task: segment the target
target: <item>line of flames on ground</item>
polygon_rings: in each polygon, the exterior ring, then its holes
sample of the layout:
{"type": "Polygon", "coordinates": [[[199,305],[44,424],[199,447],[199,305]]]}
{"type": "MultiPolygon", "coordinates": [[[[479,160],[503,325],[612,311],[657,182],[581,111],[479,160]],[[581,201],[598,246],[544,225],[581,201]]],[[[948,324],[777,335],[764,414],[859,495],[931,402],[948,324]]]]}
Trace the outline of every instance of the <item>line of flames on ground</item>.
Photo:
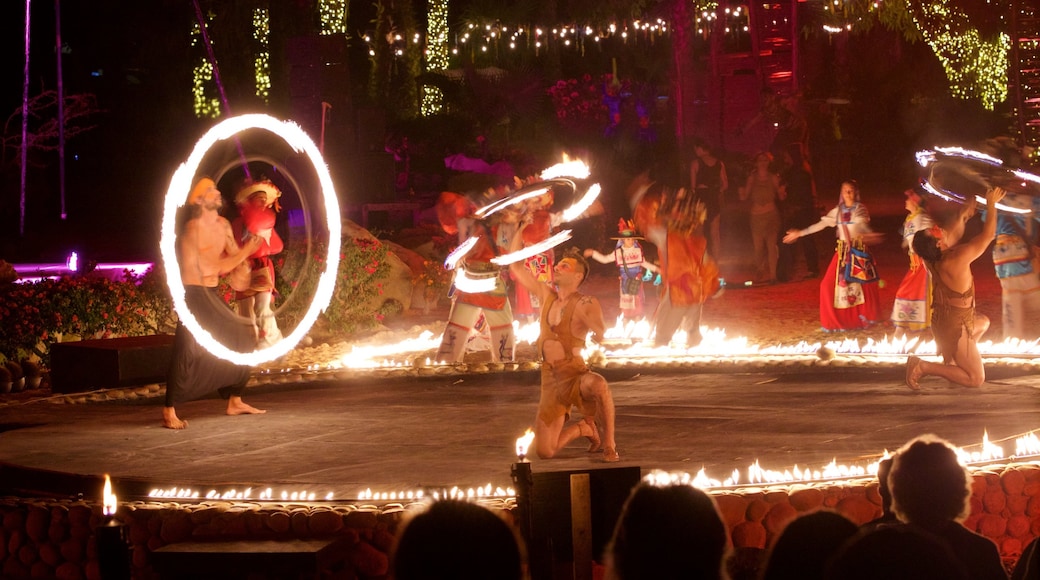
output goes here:
{"type": "MultiPolygon", "coordinates": [[[[884,340],[844,338],[823,342],[801,341],[795,344],[781,344],[765,345],[752,343],[747,337],[727,337],[725,329],[701,327],[702,339],[698,345],[686,349],[687,332],[679,330],[668,346],[653,347],[652,325],[648,320],[626,321],[619,317],[615,325],[607,330],[603,344],[588,348],[583,353],[589,362],[609,364],[695,361],[709,359],[812,357],[828,358],[837,355],[869,356],[878,359],[904,360],[907,355],[936,356],[936,346],[934,340],[922,340],[920,336],[886,336],[884,340]]],[[[400,338],[398,333],[390,333],[392,340],[376,338],[369,343],[348,345],[337,360],[312,366],[309,370],[384,368],[424,366],[450,366],[456,363],[418,358],[440,346],[440,334],[427,327],[415,332],[414,336],[400,338]]],[[[1000,342],[982,341],[978,343],[979,350],[987,359],[1002,358],[1029,359],[1040,356],[1040,341],[1008,339],[1000,342]]],[[[539,332],[539,324],[514,322],[517,343],[536,344],[539,332]]],[[[470,336],[468,351],[486,350],[490,342],[486,335],[476,332],[470,336]]]]}
{"type": "MultiPolygon", "coordinates": [[[[437,500],[446,498],[474,500],[496,498],[516,498],[515,488],[507,486],[494,486],[490,483],[483,486],[464,488],[456,486],[450,488],[380,491],[369,488],[362,490],[354,498],[337,498],[333,492],[318,493],[304,489],[274,491],[270,486],[260,490],[227,488],[222,490],[214,489],[205,492],[184,486],[153,488],[147,496],[152,499],[249,501],[316,502],[345,501],[351,500],[385,502],[437,500]]],[[[740,472],[735,469],[729,477],[720,480],[709,477],[703,468],[695,474],[652,470],[644,476],[644,480],[657,485],[672,484],[685,484],[708,490],[761,486],[836,482],[876,478],[880,461],[891,455],[886,449],[876,460],[863,465],[838,464],[836,459],[821,467],[801,469],[797,465],[782,471],[763,468],[757,459],[747,468],[746,481],[742,481],[740,472]]],[[[989,440],[988,432],[984,432],[981,444],[957,448],[958,458],[971,470],[991,468],[998,462],[1008,460],[1019,463],[1038,463],[1040,456],[1040,440],[1035,431],[1014,437],[1015,453],[1007,457],[1002,446],[989,440]]]]}

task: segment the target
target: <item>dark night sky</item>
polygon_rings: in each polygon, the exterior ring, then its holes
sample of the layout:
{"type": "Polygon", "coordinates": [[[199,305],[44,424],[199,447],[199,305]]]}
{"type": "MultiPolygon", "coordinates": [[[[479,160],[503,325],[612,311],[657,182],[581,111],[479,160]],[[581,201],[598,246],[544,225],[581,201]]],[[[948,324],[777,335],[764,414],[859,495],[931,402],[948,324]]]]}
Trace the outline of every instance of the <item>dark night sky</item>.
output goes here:
{"type": "MultiPolygon", "coordinates": [[[[47,156],[47,165],[30,167],[27,233],[24,239],[17,234],[19,171],[9,158],[0,168],[0,258],[9,259],[36,254],[45,259],[60,258],[72,244],[91,239],[100,258],[152,258],[156,253],[161,200],[173,168],[187,157],[193,143],[210,124],[191,115],[188,31],[194,15],[188,0],[65,0],[62,4],[62,35],[66,50],[63,58],[65,94],[88,92],[97,95],[99,111],[92,119],[96,128],[70,141],[67,147],[66,203],[70,219],[60,222],[56,155],[47,156]]],[[[923,111],[908,109],[909,93],[933,83],[941,90],[942,78],[937,62],[922,45],[906,49],[900,58],[911,64],[895,69],[894,58],[877,58],[894,40],[881,36],[881,49],[866,39],[856,42],[850,62],[864,91],[869,91],[878,108],[850,116],[848,130],[861,132],[859,142],[881,161],[873,171],[884,171],[892,155],[903,156],[900,149],[886,156],[875,153],[900,141],[927,139],[951,128],[985,134],[991,127],[964,122],[964,106],[940,104],[923,111]]],[[[0,4],[0,24],[3,28],[0,65],[0,113],[5,122],[20,104],[22,89],[24,0],[9,0],[0,4]]],[[[33,0],[31,94],[56,87],[54,1],[33,0]]],[[[20,125],[5,128],[5,136],[20,135],[20,125]]],[[[353,71],[355,84],[364,74],[353,71]]]]}

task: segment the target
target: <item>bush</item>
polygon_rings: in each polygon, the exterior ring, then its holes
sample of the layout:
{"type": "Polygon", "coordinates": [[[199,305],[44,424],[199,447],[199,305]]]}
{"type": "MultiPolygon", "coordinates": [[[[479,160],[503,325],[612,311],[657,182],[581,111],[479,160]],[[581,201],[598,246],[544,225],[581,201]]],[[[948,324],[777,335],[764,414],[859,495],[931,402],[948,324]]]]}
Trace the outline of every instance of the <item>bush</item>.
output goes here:
{"type": "MultiPolygon", "coordinates": [[[[105,338],[173,333],[177,319],[162,270],[150,270],[141,277],[125,270],[122,281],[87,275],[69,276],[27,284],[0,283],[0,362],[38,358],[48,367],[50,345],[64,340],[105,338]]],[[[382,300],[382,280],[388,276],[387,247],[377,239],[346,239],[342,245],[335,289],[329,307],[319,316],[317,324],[326,332],[347,335],[374,327],[386,317],[400,314],[401,304],[382,300]]],[[[275,257],[278,323],[284,329],[296,327],[308,309],[322,271],[327,245],[301,241],[290,245],[275,257]]],[[[234,294],[224,281],[221,286],[221,295],[233,308],[234,294]]]]}
{"type": "MultiPolygon", "coordinates": [[[[336,285],[329,306],[319,318],[319,323],[325,331],[338,334],[350,334],[377,326],[386,316],[399,313],[401,309],[383,303],[379,298],[382,293],[381,279],[385,279],[389,272],[386,246],[375,239],[347,238],[342,242],[336,285]]],[[[295,327],[303,317],[315,292],[319,277],[324,270],[327,247],[324,243],[309,243],[304,240],[290,243],[274,260],[276,272],[276,289],[280,298],[276,306],[279,325],[282,329],[295,327]]]]}
{"type": "Polygon", "coordinates": [[[0,356],[8,360],[23,360],[35,355],[47,364],[50,345],[72,336],[85,339],[130,336],[172,332],[173,315],[170,297],[161,275],[151,270],[139,277],[126,270],[121,281],[95,276],[70,276],[22,284],[0,283],[0,356]]]}

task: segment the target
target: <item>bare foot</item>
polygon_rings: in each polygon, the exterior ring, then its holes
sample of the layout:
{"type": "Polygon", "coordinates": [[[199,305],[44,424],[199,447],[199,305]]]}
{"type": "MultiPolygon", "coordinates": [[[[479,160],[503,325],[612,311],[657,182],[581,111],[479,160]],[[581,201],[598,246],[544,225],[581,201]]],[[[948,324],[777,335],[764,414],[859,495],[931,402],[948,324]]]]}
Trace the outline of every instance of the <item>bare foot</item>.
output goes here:
{"type": "Polygon", "coordinates": [[[601,450],[601,441],[598,429],[593,418],[589,417],[585,417],[579,423],[579,434],[589,439],[590,444],[587,451],[591,453],[601,450]]]}
{"type": "Polygon", "coordinates": [[[246,403],[239,397],[231,397],[228,401],[226,412],[227,415],[232,416],[248,414],[262,414],[266,413],[266,410],[260,410],[246,403]]]}
{"type": "Polygon", "coordinates": [[[618,453],[614,447],[605,447],[603,450],[603,457],[605,462],[619,462],[620,458],[618,453]]]}
{"type": "Polygon", "coordinates": [[[177,416],[174,407],[163,407],[163,427],[177,430],[186,428],[188,423],[184,420],[180,420],[177,416]]]}
{"type": "Polygon", "coordinates": [[[908,387],[914,390],[920,389],[919,380],[923,373],[921,366],[922,361],[919,357],[913,356],[909,356],[907,360],[905,381],[908,387]]]}

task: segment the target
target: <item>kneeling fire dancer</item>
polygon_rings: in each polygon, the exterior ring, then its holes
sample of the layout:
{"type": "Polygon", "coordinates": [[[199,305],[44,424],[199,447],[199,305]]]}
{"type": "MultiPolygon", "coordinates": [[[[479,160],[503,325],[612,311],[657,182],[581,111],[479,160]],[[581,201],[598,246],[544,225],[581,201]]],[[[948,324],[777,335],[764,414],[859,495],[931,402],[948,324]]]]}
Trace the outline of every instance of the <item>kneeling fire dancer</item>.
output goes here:
{"type": "MultiPolygon", "coordinates": [[[[579,293],[578,288],[589,275],[589,266],[579,251],[567,251],[554,267],[555,289],[537,280],[521,261],[512,263],[510,269],[516,280],[541,300],[540,333],[537,347],[541,360],[541,393],[535,425],[534,449],[540,458],[551,458],[574,439],[584,436],[590,440],[589,452],[601,451],[606,462],[620,461],[615,442],[615,409],[610,390],[605,378],[589,369],[581,355],[586,336],[590,331],[595,342],[604,340],[605,325],[601,308],[597,298],[579,293]],[[571,410],[575,405],[582,411],[583,418],[579,421],[568,424],[571,410]],[[601,421],[603,432],[601,438],[596,418],[601,421]]],[[[511,242],[511,252],[521,249],[523,225],[511,242]]]]}
{"type": "Polygon", "coordinates": [[[962,386],[979,387],[985,382],[985,369],[977,342],[990,326],[989,318],[975,310],[975,285],[971,267],[973,262],[985,252],[995,237],[997,217],[996,203],[1003,199],[1006,191],[996,186],[986,192],[986,214],[981,232],[969,240],[953,245],[959,238],[965,222],[974,215],[977,203],[973,195],[965,203],[952,234],[935,234],[928,230],[917,231],[913,240],[913,249],[924,261],[932,275],[933,289],[932,329],[938,353],[943,359],[942,363],[929,362],[912,355],[908,357],[905,380],[910,389],[920,389],[920,380],[927,376],[939,376],[962,386]]]}
{"type": "MultiPolygon", "coordinates": [[[[255,334],[251,320],[234,315],[217,294],[218,278],[242,262],[260,247],[261,238],[252,235],[240,248],[234,237],[230,223],[218,213],[224,201],[213,179],[203,178],[193,188],[184,207],[184,221],[177,233],[177,261],[184,287],[186,304],[199,323],[227,348],[240,352],[251,352],[255,347],[255,334]]],[[[226,415],[258,414],[265,412],[243,402],[241,395],[251,374],[250,368],[217,358],[203,347],[182,324],[177,324],[171,362],[167,380],[165,405],[163,409],[163,427],[182,430],[188,423],[176,415],[175,404],[201,398],[215,390],[227,400],[226,415]]]]}

